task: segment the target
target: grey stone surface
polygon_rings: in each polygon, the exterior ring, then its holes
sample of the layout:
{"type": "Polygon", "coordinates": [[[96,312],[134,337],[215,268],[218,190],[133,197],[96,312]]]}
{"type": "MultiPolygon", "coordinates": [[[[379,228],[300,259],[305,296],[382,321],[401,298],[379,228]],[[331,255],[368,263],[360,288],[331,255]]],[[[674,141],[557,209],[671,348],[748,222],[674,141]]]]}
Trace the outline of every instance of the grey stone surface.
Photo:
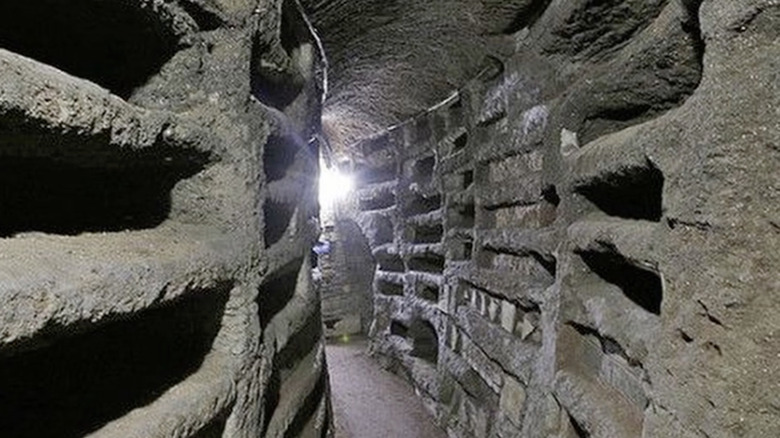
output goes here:
{"type": "Polygon", "coordinates": [[[313,287],[307,255],[316,233],[316,148],[307,142],[318,131],[323,87],[323,61],[317,41],[296,1],[203,0],[98,2],[80,1],[3,2],[0,6],[0,360],[0,416],[4,437],[199,437],[324,436],[329,432],[329,400],[319,297],[313,287]]]}
{"type": "MultiPolygon", "coordinates": [[[[512,47],[450,97],[394,127],[353,144],[340,144],[360,165],[362,211],[353,218],[380,217],[392,220],[393,239],[375,237],[389,227],[374,220],[361,219],[377,264],[371,346],[376,360],[410,380],[451,436],[552,437],[774,437],[780,429],[778,360],[779,208],[780,84],[776,62],[780,57],[780,3],[774,0],[728,1],[553,1],[543,2],[507,37],[512,47]]],[[[409,66],[421,79],[387,92],[381,73],[373,77],[375,105],[432,92],[423,76],[439,66],[409,66]]],[[[336,50],[350,53],[347,31],[324,37],[336,50]]],[[[363,121],[338,114],[347,133],[363,121]]],[[[364,34],[363,47],[392,41],[364,34]]],[[[467,66],[485,65],[474,60],[453,67],[453,79],[467,66]]],[[[386,57],[412,49],[408,46],[388,47],[386,57]]],[[[360,71],[338,73],[344,81],[358,77],[360,71]]],[[[522,12],[520,3],[506,2],[507,8],[522,12]]]]}

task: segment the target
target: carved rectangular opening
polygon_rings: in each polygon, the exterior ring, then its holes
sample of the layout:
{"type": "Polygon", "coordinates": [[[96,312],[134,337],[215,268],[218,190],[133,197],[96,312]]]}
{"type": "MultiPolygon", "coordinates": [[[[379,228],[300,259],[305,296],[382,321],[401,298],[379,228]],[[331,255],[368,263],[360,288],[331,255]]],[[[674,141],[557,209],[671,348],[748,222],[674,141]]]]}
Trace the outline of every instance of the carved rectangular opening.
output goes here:
{"type": "MultiPolygon", "coordinates": [[[[0,237],[7,237],[17,233],[34,231],[68,235],[74,235],[86,232],[110,232],[154,228],[169,218],[171,207],[171,191],[177,182],[193,175],[202,168],[204,162],[190,161],[173,161],[169,162],[143,157],[139,154],[124,156],[125,161],[115,166],[100,167],[97,163],[82,164],[77,162],[56,160],[47,158],[9,157],[0,155],[0,237]]],[[[0,149],[4,139],[0,138],[0,149]]]]}
{"type": "Polygon", "coordinates": [[[388,272],[405,272],[404,264],[402,258],[398,254],[382,252],[376,255],[376,259],[380,270],[388,272]]]}
{"type": "Polygon", "coordinates": [[[415,162],[412,168],[412,179],[419,182],[427,182],[432,180],[436,163],[435,156],[431,156],[419,160],[415,162]]]}
{"type": "Polygon", "coordinates": [[[171,24],[164,22],[156,8],[144,7],[141,2],[86,0],[61,1],[57,0],[5,0],[0,3],[0,47],[51,65],[72,74],[92,81],[125,98],[129,97],[136,88],[146,83],[177,50],[179,37],[171,24]]]}
{"type": "Polygon", "coordinates": [[[441,195],[437,195],[430,197],[425,197],[416,195],[410,200],[408,202],[406,206],[405,212],[407,216],[413,216],[428,213],[436,210],[441,207],[441,195]]]}
{"type": "Polygon", "coordinates": [[[413,237],[411,243],[418,244],[436,243],[441,242],[443,235],[443,228],[442,224],[438,223],[439,224],[421,225],[416,226],[412,230],[413,237]]]}
{"type": "Polygon", "coordinates": [[[404,296],[404,288],[403,284],[400,284],[381,279],[377,281],[377,287],[378,291],[381,295],[390,296],[404,296]]]}
{"type": "Polygon", "coordinates": [[[406,338],[408,335],[409,329],[407,325],[400,321],[394,319],[391,322],[390,327],[390,331],[391,335],[400,336],[406,338]]]}
{"type": "Polygon", "coordinates": [[[296,205],[292,203],[276,201],[271,199],[266,199],[265,203],[263,207],[265,221],[264,228],[264,233],[265,247],[268,248],[280,241],[290,225],[296,210],[296,205]]]}
{"type": "Polygon", "coordinates": [[[660,170],[648,161],[645,166],[625,168],[619,172],[607,174],[578,186],[575,190],[608,215],[631,219],[639,219],[659,222],[662,216],[662,196],[664,177],[660,170]]]}
{"type": "Polygon", "coordinates": [[[391,181],[396,179],[398,173],[397,170],[397,166],[394,164],[389,164],[382,167],[371,168],[367,167],[362,168],[358,173],[357,178],[360,185],[367,185],[391,181]]]}
{"type": "Polygon", "coordinates": [[[385,209],[391,207],[396,204],[395,194],[391,191],[383,191],[368,198],[362,199],[359,202],[359,207],[361,211],[369,211],[385,209]]]}
{"type": "Polygon", "coordinates": [[[264,148],[263,164],[267,182],[271,182],[283,179],[295,162],[296,156],[301,150],[301,145],[296,144],[294,138],[281,136],[277,134],[273,134],[269,136],[264,148]]]}
{"type": "Polygon", "coordinates": [[[413,271],[427,272],[430,273],[440,274],[444,271],[445,258],[437,254],[425,254],[423,255],[418,255],[412,256],[409,260],[409,269],[413,271]]]}
{"type": "Polygon", "coordinates": [[[0,416],[4,437],[68,438],[82,437],[136,408],[146,406],[197,370],[209,351],[220,327],[225,305],[231,285],[226,284],[210,290],[191,291],[187,297],[81,332],[73,332],[35,350],[28,350],[9,357],[0,357],[0,416]]]}
{"type": "Polygon", "coordinates": [[[465,132],[454,139],[453,144],[453,153],[462,150],[467,146],[468,142],[468,134],[465,132]]]}
{"type": "Polygon", "coordinates": [[[303,259],[298,259],[285,266],[265,281],[260,287],[257,302],[258,307],[260,324],[263,329],[268,325],[275,315],[281,311],[292,299],[296,290],[299,273],[303,263],[303,259]]]}
{"type": "Polygon", "coordinates": [[[411,338],[413,347],[411,352],[411,356],[419,358],[431,364],[436,365],[438,361],[438,336],[435,329],[432,324],[427,321],[417,319],[414,321],[409,329],[409,338],[411,338]]]}
{"type": "Polygon", "coordinates": [[[449,220],[451,228],[462,228],[467,229],[475,227],[476,217],[476,210],[474,202],[463,205],[451,205],[448,211],[449,220]]]}
{"type": "Polygon", "coordinates": [[[661,278],[657,273],[635,265],[611,247],[607,247],[604,251],[591,250],[578,252],[579,256],[592,271],[607,282],[618,286],[626,297],[645,310],[656,315],[660,315],[661,309],[663,289],[661,278]]]}
{"type": "Polygon", "coordinates": [[[431,302],[438,303],[439,301],[439,290],[438,286],[431,285],[422,283],[418,285],[418,295],[422,298],[426,300],[431,302]]]}

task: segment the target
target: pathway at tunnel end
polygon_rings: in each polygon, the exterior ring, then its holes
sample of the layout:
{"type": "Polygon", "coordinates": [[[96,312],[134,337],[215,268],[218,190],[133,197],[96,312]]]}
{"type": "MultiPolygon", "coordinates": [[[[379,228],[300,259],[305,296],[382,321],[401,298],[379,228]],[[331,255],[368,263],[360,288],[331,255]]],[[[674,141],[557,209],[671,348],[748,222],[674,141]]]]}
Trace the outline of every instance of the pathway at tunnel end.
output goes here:
{"type": "Polygon", "coordinates": [[[332,399],[335,421],[335,438],[445,438],[446,434],[434,424],[434,420],[421,401],[414,393],[410,385],[401,378],[383,369],[366,354],[367,343],[365,339],[356,339],[348,343],[336,342],[329,342],[326,349],[332,392],[332,399]]]}

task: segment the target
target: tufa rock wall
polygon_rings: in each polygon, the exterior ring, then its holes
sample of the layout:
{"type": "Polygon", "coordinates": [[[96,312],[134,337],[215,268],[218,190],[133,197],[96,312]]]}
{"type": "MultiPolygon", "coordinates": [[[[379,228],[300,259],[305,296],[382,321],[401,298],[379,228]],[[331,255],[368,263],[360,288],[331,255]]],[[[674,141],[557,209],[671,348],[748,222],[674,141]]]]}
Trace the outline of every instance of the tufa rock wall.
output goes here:
{"type": "Polygon", "coordinates": [[[780,3],[774,0],[728,1],[551,1],[514,36],[516,52],[503,63],[489,61],[481,74],[448,99],[412,120],[352,146],[361,157],[360,213],[354,214],[370,241],[376,263],[372,351],[383,364],[408,378],[442,425],[454,436],[499,437],[773,437],[780,424],[777,357],[780,353],[778,308],[780,187],[776,175],[780,165],[780,93],[776,61],[780,56],[780,3]]]}
{"type": "Polygon", "coordinates": [[[318,125],[322,92],[322,61],[317,41],[295,1],[207,0],[45,1],[4,1],[0,6],[0,334],[0,416],[4,437],[186,437],[327,436],[330,422],[319,301],[310,281],[308,252],[316,232],[316,146],[307,142],[318,125]]]}

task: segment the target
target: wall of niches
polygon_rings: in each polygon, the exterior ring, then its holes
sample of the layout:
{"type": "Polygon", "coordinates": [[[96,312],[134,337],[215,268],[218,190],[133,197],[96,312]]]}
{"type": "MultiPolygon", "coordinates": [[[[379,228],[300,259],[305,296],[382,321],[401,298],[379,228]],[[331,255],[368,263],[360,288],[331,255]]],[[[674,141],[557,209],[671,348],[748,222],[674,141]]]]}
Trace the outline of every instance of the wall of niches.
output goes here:
{"type": "Polygon", "coordinates": [[[308,252],[315,236],[317,150],[306,142],[320,117],[321,57],[310,29],[296,2],[154,1],[95,2],[5,1],[0,6],[0,415],[4,437],[190,437],[325,436],[330,422],[319,300],[311,285],[308,252]],[[295,58],[307,51],[308,65],[295,58]],[[276,64],[273,77],[262,68],[276,64]]]}
{"type": "MultiPolygon", "coordinates": [[[[718,2],[659,2],[622,4],[611,2],[554,2],[515,36],[516,53],[503,64],[491,61],[483,72],[454,95],[418,117],[356,146],[366,155],[358,218],[371,242],[376,263],[371,351],[385,366],[407,377],[443,426],[456,436],[593,437],[729,436],[734,427],[762,437],[779,423],[766,393],[745,403],[746,390],[724,378],[739,369],[741,385],[760,385],[767,371],[757,364],[771,359],[773,350],[752,334],[756,324],[773,333],[769,310],[735,296],[758,298],[771,284],[769,272],[755,265],[745,285],[725,280],[744,268],[730,254],[747,254],[766,263],[777,240],[741,247],[728,220],[714,206],[728,210],[750,236],[774,236],[762,215],[728,206],[735,187],[764,200],[768,194],[759,181],[741,178],[738,163],[762,155],[744,148],[724,161],[703,151],[743,143],[732,120],[735,111],[748,111],[741,121],[759,132],[772,121],[750,107],[762,104],[763,91],[734,78],[728,67],[738,46],[766,80],[760,59],[775,50],[761,27],[744,27],[750,38],[724,24],[742,15],[718,2]],[[611,27],[606,9],[619,10],[622,22],[611,27]],[[564,38],[575,30],[590,43],[564,38]],[[739,358],[743,354],[757,359],[752,366],[739,358]],[[745,321],[742,310],[758,319],[745,321]],[[764,416],[749,413],[763,408],[764,416]]],[[[756,16],[777,23],[776,7],[764,6],[756,16]]],[[[777,145],[777,134],[763,139],[777,145]]]]}

